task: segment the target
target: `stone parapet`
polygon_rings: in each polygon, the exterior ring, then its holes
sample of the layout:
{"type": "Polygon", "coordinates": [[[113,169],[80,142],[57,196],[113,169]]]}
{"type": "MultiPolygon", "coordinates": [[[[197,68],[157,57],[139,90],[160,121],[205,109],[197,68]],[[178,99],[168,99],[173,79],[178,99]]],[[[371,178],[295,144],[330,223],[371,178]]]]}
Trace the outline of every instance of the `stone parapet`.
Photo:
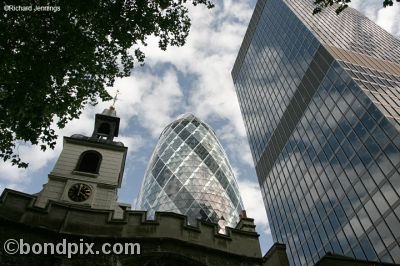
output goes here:
{"type": "MultiPolygon", "coordinates": [[[[124,211],[123,219],[114,219],[112,210],[96,210],[83,206],[67,204],[49,201],[45,208],[34,207],[36,196],[28,194],[8,189],[5,189],[0,198],[0,222],[3,228],[10,228],[9,232],[21,232],[31,239],[47,235],[51,238],[58,238],[63,235],[93,239],[100,242],[109,239],[125,241],[134,241],[142,244],[147,253],[159,253],[190,254],[190,258],[208,265],[218,265],[217,261],[232,259],[233,266],[235,261],[242,261],[241,265],[262,265],[261,252],[257,233],[226,227],[226,234],[220,234],[218,225],[201,221],[198,221],[197,226],[188,225],[186,216],[173,213],[157,212],[154,220],[147,220],[145,211],[124,211]]],[[[252,223],[251,219],[246,218],[246,224],[252,223]]],[[[12,237],[11,233],[7,237],[12,237]]]]}

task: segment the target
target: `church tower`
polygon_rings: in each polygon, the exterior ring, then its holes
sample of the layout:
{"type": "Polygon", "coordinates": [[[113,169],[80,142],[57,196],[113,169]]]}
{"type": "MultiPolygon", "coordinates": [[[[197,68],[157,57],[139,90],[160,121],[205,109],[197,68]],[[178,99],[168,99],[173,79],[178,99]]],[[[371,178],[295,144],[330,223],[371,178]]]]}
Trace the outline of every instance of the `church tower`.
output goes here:
{"type": "Polygon", "coordinates": [[[48,176],[48,183],[44,185],[43,191],[39,192],[35,206],[40,207],[45,207],[49,200],[70,204],[80,205],[88,208],[114,210],[114,217],[122,217],[123,210],[131,207],[125,204],[117,203],[117,190],[121,185],[127,152],[127,148],[120,142],[114,141],[114,137],[118,137],[120,118],[116,116],[115,108],[113,106],[108,109],[106,109],[100,114],[96,114],[93,133],[91,137],[75,134],[70,137],[64,137],[63,144],[63,149],[53,169],[48,176]]]}

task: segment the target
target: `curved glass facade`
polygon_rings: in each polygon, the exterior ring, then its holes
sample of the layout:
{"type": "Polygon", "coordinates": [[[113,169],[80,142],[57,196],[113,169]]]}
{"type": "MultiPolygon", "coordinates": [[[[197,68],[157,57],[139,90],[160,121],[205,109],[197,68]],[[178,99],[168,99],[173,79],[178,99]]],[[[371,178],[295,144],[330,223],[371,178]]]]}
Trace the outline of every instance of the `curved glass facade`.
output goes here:
{"type": "Polygon", "coordinates": [[[227,226],[235,228],[239,220],[239,214],[243,210],[243,206],[237,183],[226,155],[213,130],[203,122],[191,114],[186,114],[179,117],[165,128],[161,134],[146,171],[137,203],[137,209],[143,209],[148,211],[148,216],[153,217],[155,211],[165,211],[178,213],[186,215],[190,224],[195,224],[197,218],[210,222],[219,223],[221,227],[227,226]]]}
{"type": "Polygon", "coordinates": [[[290,265],[314,265],[327,251],[364,260],[400,263],[400,50],[400,41],[350,7],[337,17],[332,7],[320,14],[312,16],[313,1],[275,0],[259,0],[234,67],[232,73],[254,160],[269,220],[274,241],[286,244],[290,265]],[[387,51],[386,47],[396,47],[387,51]]]}

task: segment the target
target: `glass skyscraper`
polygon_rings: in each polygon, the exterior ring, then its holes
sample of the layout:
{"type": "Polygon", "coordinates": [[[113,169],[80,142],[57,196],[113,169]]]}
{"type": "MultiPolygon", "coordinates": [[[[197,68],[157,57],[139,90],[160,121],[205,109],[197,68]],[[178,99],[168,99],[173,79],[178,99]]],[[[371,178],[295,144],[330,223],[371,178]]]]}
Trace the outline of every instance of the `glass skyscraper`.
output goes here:
{"type": "Polygon", "coordinates": [[[232,71],[233,78],[268,216],[274,241],[286,244],[290,263],[294,265],[312,265],[328,251],[364,260],[400,263],[400,63],[400,41],[355,10],[348,8],[338,16],[334,11],[335,6],[313,16],[313,0],[258,0],[256,7],[232,71]]]}
{"type": "Polygon", "coordinates": [[[214,132],[208,125],[191,114],[184,114],[166,127],[161,134],[159,140],[148,165],[138,199],[137,208],[147,210],[150,217],[154,216],[154,211],[167,211],[186,215],[190,224],[195,225],[197,219],[217,223],[223,228],[227,226],[235,228],[239,220],[239,215],[243,209],[243,205],[236,180],[226,155],[214,132]]]}

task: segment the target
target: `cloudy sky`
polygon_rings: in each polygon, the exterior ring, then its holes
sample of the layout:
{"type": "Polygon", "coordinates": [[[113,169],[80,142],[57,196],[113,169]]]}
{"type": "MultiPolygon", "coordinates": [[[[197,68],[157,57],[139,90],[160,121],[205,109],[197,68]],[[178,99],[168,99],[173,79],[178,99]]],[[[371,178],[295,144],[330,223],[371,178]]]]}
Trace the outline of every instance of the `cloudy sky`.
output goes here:
{"type": "MultiPolygon", "coordinates": [[[[118,88],[120,92],[116,105],[117,113],[121,118],[120,133],[119,140],[129,147],[129,152],[122,186],[119,192],[119,201],[134,204],[144,173],[147,162],[163,128],[181,113],[192,112],[213,127],[226,151],[237,177],[242,197],[249,217],[255,218],[264,254],[272,244],[272,240],[255,173],[254,168],[238,103],[230,73],[256,2],[255,0],[216,0],[215,9],[209,10],[201,6],[191,7],[192,28],[185,47],[173,47],[165,51],[158,50],[156,40],[149,38],[149,44],[144,50],[146,54],[146,66],[135,68],[130,77],[117,80],[110,92],[113,96],[118,88]]],[[[55,150],[42,153],[38,148],[27,145],[21,145],[17,148],[23,160],[30,162],[29,169],[19,169],[0,162],[0,191],[7,187],[29,193],[35,193],[41,190],[43,184],[47,182],[47,175],[51,170],[62,148],[62,136],[69,136],[76,133],[88,135],[92,133],[94,122],[94,115],[110,105],[109,103],[101,103],[95,107],[87,107],[79,120],[71,121],[66,128],[58,131],[59,139],[55,150]]],[[[382,8],[382,0],[353,0],[352,6],[359,10],[388,31],[400,39],[400,4],[396,3],[392,8],[382,8]]]]}

